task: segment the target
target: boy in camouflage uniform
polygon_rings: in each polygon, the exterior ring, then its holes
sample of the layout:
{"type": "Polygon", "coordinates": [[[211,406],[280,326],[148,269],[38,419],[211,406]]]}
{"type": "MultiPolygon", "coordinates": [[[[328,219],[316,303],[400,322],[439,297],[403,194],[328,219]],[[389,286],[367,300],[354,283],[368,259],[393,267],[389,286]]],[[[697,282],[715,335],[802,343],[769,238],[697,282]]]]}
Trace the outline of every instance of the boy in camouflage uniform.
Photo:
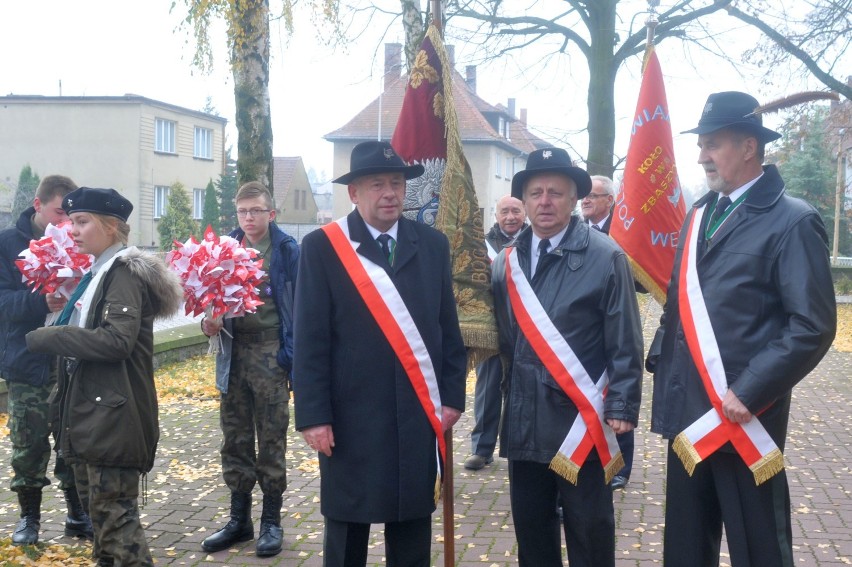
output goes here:
{"type": "MultiPolygon", "coordinates": [[[[283,492],[286,488],[286,432],[289,421],[289,377],[292,360],[293,298],[300,249],[294,239],[279,229],[274,222],[276,212],[268,189],[259,182],[249,182],[239,188],[235,200],[240,228],[230,234],[244,245],[259,250],[266,274],[259,290],[263,303],[254,314],[223,321],[226,332],[221,334],[222,348],[217,357],[217,387],[220,391],[220,422],[223,434],[221,451],[223,475],[231,494],[230,522],[202,542],[202,548],[209,552],[219,551],[255,537],[250,513],[252,489],[259,483],[263,494],[260,532],[256,544],[256,555],[271,556],[281,552],[283,535],[280,519],[283,492]]],[[[202,330],[210,337],[224,327],[222,321],[206,318],[202,322],[202,330]]]]}
{"type": "MultiPolygon", "coordinates": [[[[17,493],[22,516],[11,538],[15,545],[36,544],[39,536],[42,488],[50,483],[46,475],[51,449],[49,437],[51,430],[48,398],[56,382],[55,357],[26,351],[25,333],[44,325],[47,314],[63,309],[66,299],[34,293],[24,284],[15,262],[20,252],[28,247],[30,240],[42,237],[48,223],[56,225],[68,219],[61,205],[64,196],[78,187],[65,176],[51,175],[44,178],[37,189],[33,205],[22,212],[15,226],[0,232],[0,314],[0,375],[7,381],[9,423],[12,446],[11,462],[13,470],[11,489],[17,493]]],[[[80,504],[73,473],[61,457],[57,456],[53,474],[60,482],[68,507],[65,529],[65,535],[92,538],[91,522],[80,504]]]]}

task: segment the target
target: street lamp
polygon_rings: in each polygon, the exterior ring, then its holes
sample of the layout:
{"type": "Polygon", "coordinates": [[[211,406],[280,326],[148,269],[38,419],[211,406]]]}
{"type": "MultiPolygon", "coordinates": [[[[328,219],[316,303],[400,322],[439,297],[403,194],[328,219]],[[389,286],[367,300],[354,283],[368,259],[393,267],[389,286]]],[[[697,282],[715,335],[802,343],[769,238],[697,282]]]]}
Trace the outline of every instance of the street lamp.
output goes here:
{"type": "Polygon", "coordinates": [[[840,128],[838,134],[837,169],[836,192],[832,257],[832,262],[836,265],[838,260],[839,252],[840,218],[842,211],[842,205],[844,198],[845,189],[844,176],[844,141],[846,132],[846,128],[840,128]]]}

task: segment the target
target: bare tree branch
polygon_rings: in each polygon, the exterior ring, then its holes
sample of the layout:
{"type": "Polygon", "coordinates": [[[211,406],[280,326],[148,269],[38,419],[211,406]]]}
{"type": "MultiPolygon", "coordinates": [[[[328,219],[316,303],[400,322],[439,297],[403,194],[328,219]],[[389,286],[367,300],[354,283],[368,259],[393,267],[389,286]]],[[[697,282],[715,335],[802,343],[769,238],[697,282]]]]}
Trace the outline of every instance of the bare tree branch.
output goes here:
{"type": "Polygon", "coordinates": [[[828,87],[849,99],[852,99],[852,87],[836,79],[819,67],[816,61],[801,48],[757,17],[748,14],[734,6],[729,6],[727,10],[729,14],[758,29],[781,47],[784,51],[788,52],[802,62],[815,77],[828,87]]]}

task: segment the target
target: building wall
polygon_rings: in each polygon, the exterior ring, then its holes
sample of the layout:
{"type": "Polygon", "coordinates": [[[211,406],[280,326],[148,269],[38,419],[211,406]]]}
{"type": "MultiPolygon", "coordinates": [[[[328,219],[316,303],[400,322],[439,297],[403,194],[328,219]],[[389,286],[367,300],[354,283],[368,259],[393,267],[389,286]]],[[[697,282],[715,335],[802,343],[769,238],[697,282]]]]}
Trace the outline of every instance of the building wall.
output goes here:
{"type": "Polygon", "coordinates": [[[276,194],[276,205],[278,212],[278,223],[316,223],[318,208],[313,195],[308,177],[301,160],[295,170],[286,196],[282,198],[276,194]]]}
{"type": "Polygon", "coordinates": [[[183,182],[191,198],[193,188],[204,188],[210,179],[217,180],[223,169],[224,122],[217,119],[207,119],[200,113],[183,112],[177,107],[153,104],[145,98],[127,100],[121,97],[94,97],[90,99],[50,97],[41,100],[37,97],[16,100],[0,97],[0,148],[0,179],[17,179],[22,167],[29,164],[40,177],[52,174],[62,174],[71,177],[79,186],[114,187],[135,205],[129,221],[131,228],[130,243],[146,246],[157,245],[159,240],[153,215],[153,195],[155,185],[170,186],[176,181],[183,182]],[[176,154],[162,154],[154,152],[154,124],[157,117],[176,122],[176,154]],[[193,158],[195,126],[211,129],[213,133],[212,159],[193,158]]]}

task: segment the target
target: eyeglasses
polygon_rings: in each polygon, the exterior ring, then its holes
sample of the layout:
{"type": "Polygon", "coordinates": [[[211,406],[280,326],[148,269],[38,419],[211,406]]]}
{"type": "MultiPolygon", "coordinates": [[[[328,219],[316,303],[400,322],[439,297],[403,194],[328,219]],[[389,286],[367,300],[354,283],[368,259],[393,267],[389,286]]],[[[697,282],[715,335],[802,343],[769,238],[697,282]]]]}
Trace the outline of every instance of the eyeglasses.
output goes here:
{"type": "Polygon", "coordinates": [[[244,218],[248,216],[253,217],[251,218],[257,217],[262,214],[270,212],[270,209],[253,208],[248,210],[244,209],[238,209],[237,214],[240,218],[244,218]]]}
{"type": "Polygon", "coordinates": [[[601,197],[607,197],[610,195],[608,194],[597,194],[591,193],[587,195],[583,198],[593,199],[601,197]]]}

